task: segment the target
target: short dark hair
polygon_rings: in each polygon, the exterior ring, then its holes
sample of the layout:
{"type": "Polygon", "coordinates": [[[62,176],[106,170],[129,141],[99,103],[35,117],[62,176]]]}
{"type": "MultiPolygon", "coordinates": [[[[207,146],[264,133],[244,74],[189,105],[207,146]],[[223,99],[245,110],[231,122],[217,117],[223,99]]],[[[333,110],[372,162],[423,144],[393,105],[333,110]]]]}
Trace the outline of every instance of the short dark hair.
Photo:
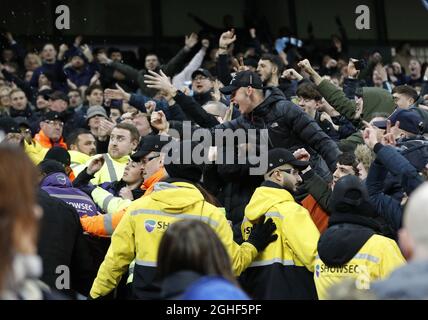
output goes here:
{"type": "Polygon", "coordinates": [[[78,137],[83,134],[90,134],[92,133],[88,130],[83,128],[79,128],[71,133],[66,137],[66,142],[67,146],[75,145],[77,142],[78,141],[78,137]]]}
{"type": "Polygon", "coordinates": [[[109,56],[113,53],[117,52],[121,53],[121,50],[119,48],[115,47],[112,47],[108,49],[108,56],[109,56]]]}
{"type": "Polygon", "coordinates": [[[77,89],[70,89],[68,92],[68,93],[73,92],[77,92],[81,98],[81,91],[77,89]]]}
{"type": "Polygon", "coordinates": [[[405,95],[410,98],[412,98],[415,102],[418,100],[419,96],[416,90],[413,88],[407,85],[401,85],[394,87],[392,91],[393,94],[396,93],[405,95]]]}
{"type": "Polygon", "coordinates": [[[266,53],[268,54],[263,54],[260,59],[261,60],[265,60],[269,61],[273,64],[276,65],[278,69],[277,74],[279,76],[281,75],[284,68],[284,65],[280,57],[276,55],[266,53]]]}
{"type": "Polygon", "coordinates": [[[156,56],[159,60],[159,57],[157,53],[153,52],[149,52],[146,54],[145,55],[144,59],[148,58],[146,57],[149,56],[156,56]]]}
{"type": "Polygon", "coordinates": [[[355,154],[352,152],[345,152],[340,155],[339,155],[337,159],[337,163],[343,165],[352,166],[353,169],[355,173],[355,175],[358,175],[359,171],[358,166],[357,168],[358,164],[355,154]]]}
{"type": "Polygon", "coordinates": [[[91,95],[94,90],[99,90],[103,92],[104,88],[100,85],[95,84],[90,86],[86,89],[85,94],[85,96],[87,96],[91,95]]]}
{"type": "Polygon", "coordinates": [[[316,101],[320,101],[323,97],[322,96],[313,83],[305,82],[298,86],[296,93],[296,95],[305,99],[312,99],[316,101]]]}
{"type": "Polygon", "coordinates": [[[138,142],[140,139],[140,135],[137,128],[132,124],[126,123],[118,123],[114,128],[122,129],[127,130],[130,132],[131,137],[131,141],[135,140],[138,142]]]}

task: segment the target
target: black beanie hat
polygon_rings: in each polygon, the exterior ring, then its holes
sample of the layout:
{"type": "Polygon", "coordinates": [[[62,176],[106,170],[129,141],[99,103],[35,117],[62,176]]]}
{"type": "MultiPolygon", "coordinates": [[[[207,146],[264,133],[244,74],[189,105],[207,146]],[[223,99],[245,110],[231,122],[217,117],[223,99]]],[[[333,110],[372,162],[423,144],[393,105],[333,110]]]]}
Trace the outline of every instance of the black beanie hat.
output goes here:
{"type": "Polygon", "coordinates": [[[69,155],[68,151],[61,147],[55,146],[48,150],[46,154],[44,159],[48,159],[55,160],[61,163],[65,166],[70,166],[71,162],[70,153],[69,155]]]}
{"type": "Polygon", "coordinates": [[[334,187],[330,200],[331,202],[332,213],[335,214],[347,213],[366,216],[374,216],[374,210],[372,205],[371,205],[367,189],[366,188],[358,177],[353,175],[348,175],[338,180],[334,187]]]}
{"type": "Polygon", "coordinates": [[[41,172],[47,175],[49,175],[53,173],[65,173],[65,170],[63,164],[55,160],[50,159],[46,159],[44,160],[38,164],[38,167],[41,172]]]}
{"type": "Polygon", "coordinates": [[[198,183],[202,177],[202,166],[195,164],[191,156],[190,157],[190,163],[184,163],[184,154],[192,155],[192,151],[195,146],[195,143],[188,141],[177,141],[172,143],[172,147],[167,156],[165,162],[164,167],[168,174],[169,178],[176,178],[183,179],[198,183]]]}

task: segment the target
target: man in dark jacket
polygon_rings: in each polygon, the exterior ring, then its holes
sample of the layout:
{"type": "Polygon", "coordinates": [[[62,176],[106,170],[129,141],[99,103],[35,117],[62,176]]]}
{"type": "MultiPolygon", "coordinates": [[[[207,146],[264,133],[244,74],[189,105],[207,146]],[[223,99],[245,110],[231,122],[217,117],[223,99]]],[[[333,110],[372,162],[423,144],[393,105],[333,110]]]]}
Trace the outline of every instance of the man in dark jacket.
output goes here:
{"type": "Polygon", "coordinates": [[[235,130],[241,128],[246,130],[251,129],[268,129],[269,148],[275,148],[280,147],[290,149],[293,151],[301,147],[309,147],[308,151],[314,156],[317,152],[325,161],[330,171],[334,171],[337,157],[340,153],[339,149],[332,139],[325,134],[315,121],[308,116],[303,110],[294,104],[286,100],[283,94],[278,88],[272,87],[263,88],[261,79],[256,73],[249,71],[244,71],[236,74],[229,85],[221,89],[221,92],[225,94],[231,94],[231,101],[239,106],[241,116],[229,122],[223,123],[213,129],[230,129],[235,130]]]}
{"type": "Polygon", "coordinates": [[[35,111],[31,107],[25,94],[21,89],[15,89],[10,92],[11,105],[10,112],[10,116],[13,118],[21,117],[25,117],[28,121],[30,125],[32,133],[34,134],[37,132],[39,125],[39,119],[35,111]]]}
{"type": "Polygon", "coordinates": [[[38,196],[38,203],[43,209],[44,214],[41,219],[38,243],[38,252],[42,259],[43,263],[43,273],[41,280],[50,286],[68,294],[73,294],[73,292],[78,292],[84,295],[88,295],[92,283],[96,275],[98,267],[101,262],[97,265],[94,260],[80,224],[79,217],[75,209],[59,199],[52,197],[45,191],[39,189],[38,196]],[[63,266],[68,267],[69,273],[66,272],[63,266]]]}
{"type": "Polygon", "coordinates": [[[414,165],[405,158],[397,149],[392,146],[384,145],[379,143],[375,128],[371,127],[364,130],[364,138],[366,143],[377,155],[376,159],[372,164],[370,168],[366,183],[370,199],[376,210],[376,212],[386,220],[396,232],[401,228],[402,222],[403,209],[400,202],[383,192],[384,182],[388,172],[397,177],[407,196],[409,196],[424,180],[419,174],[418,170],[424,169],[428,163],[428,158],[421,156],[424,154],[419,154],[417,162],[413,161],[414,165]]]}

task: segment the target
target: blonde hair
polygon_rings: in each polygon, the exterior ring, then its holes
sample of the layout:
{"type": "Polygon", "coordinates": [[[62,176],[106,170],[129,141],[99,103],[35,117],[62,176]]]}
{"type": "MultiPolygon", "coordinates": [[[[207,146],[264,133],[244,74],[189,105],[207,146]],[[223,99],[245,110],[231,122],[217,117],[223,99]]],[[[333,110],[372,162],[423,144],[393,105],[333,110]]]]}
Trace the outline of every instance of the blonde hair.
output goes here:
{"type": "Polygon", "coordinates": [[[372,150],[366,145],[359,144],[361,145],[358,145],[354,152],[357,162],[362,163],[366,171],[368,172],[371,164],[374,160],[374,154],[372,150]]]}

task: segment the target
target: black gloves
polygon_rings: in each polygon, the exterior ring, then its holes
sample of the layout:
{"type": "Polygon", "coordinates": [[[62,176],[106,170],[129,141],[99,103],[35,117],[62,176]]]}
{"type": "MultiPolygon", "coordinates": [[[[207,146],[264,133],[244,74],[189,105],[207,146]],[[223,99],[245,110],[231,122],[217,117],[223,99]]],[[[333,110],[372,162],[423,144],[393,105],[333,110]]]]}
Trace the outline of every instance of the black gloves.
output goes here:
{"type": "Polygon", "coordinates": [[[263,216],[259,222],[253,226],[249,237],[247,241],[256,247],[259,252],[263,251],[270,243],[276,241],[278,235],[272,233],[276,230],[276,226],[271,217],[263,224],[265,216],[263,216]]]}

